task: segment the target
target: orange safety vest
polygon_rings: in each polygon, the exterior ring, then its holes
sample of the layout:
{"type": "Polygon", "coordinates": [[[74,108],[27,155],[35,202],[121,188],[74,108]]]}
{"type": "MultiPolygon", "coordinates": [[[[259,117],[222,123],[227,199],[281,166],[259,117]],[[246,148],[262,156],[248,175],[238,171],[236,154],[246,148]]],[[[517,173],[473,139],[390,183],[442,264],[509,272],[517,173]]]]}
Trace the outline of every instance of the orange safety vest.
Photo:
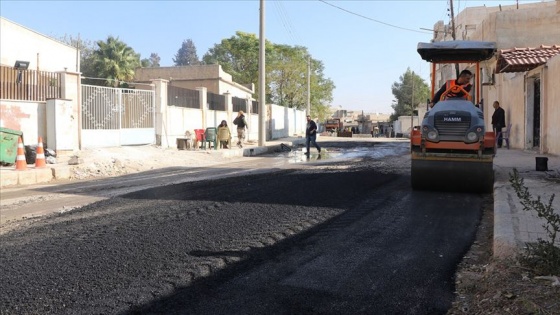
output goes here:
{"type": "Polygon", "coordinates": [[[458,85],[456,84],[456,80],[448,80],[446,83],[446,90],[452,89],[447,93],[446,97],[463,97],[463,98],[468,100],[470,95],[466,95],[461,89],[462,87],[466,91],[470,84],[458,85]]]}

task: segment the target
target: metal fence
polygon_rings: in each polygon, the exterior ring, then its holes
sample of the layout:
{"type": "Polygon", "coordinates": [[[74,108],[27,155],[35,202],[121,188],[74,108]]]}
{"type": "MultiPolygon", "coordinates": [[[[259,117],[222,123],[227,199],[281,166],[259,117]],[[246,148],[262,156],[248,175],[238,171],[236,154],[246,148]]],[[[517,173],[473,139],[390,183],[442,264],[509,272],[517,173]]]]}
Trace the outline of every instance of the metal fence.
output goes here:
{"type": "Polygon", "coordinates": [[[234,97],[232,97],[232,108],[233,112],[238,112],[241,110],[245,112],[247,111],[247,100],[245,99],[234,97]]]}
{"type": "Polygon", "coordinates": [[[45,101],[49,98],[61,98],[61,73],[41,71],[31,70],[18,70],[12,67],[4,66],[0,66],[0,99],[13,100],[38,101],[45,101]]]}
{"type": "Polygon", "coordinates": [[[168,92],[167,96],[168,100],[168,105],[182,107],[200,109],[200,95],[199,91],[168,85],[168,92]]]}
{"type": "Polygon", "coordinates": [[[252,101],[252,108],[251,113],[254,114],[258,114],[259,112],[258,107],[259,109],[258,102],[259,101],[252,101]]]}
{"type": "Polygon", "coordinates": [[[82,85],[82,129],[105,129],[112,130],[124,128],[154,128],[154,91],[112,88],[96,86],[82,85]]]}
{"type": "Polygon", "coordinates": [[[225,111],[226,111],[226,108],[225,95],[221,95],[212,93],[207,91],[207,95],[208,109],[212,110],[225,111]]]}

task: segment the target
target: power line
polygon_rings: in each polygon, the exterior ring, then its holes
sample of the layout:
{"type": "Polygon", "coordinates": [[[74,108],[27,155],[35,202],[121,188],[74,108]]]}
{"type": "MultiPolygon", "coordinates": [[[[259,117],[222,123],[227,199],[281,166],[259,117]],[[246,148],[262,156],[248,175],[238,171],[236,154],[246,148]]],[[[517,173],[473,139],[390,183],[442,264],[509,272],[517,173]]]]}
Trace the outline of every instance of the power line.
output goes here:
{"type": "Polygon", "coordinates": [[[422,31],[406,28],[391,24],[367,17],[362,15],[334,5],[323,0],[317,0],[323,3],[343,11],[348,13],[368,20],[388,26],[393,27],[399,29],[415,32],[425,34],[430,34],[433,32],[422,31]]]}
{"type": "Polygon", "coordinates": [[[295,30],[294,29],[289,17],[281,1],[273,1],[272,3],[274,4],[276,9],[275,12],[277,15],[280,21],[284,27],[287,33],[289,38],[294,42],[297,43],[301,43],[302,41],[295,30]]]}

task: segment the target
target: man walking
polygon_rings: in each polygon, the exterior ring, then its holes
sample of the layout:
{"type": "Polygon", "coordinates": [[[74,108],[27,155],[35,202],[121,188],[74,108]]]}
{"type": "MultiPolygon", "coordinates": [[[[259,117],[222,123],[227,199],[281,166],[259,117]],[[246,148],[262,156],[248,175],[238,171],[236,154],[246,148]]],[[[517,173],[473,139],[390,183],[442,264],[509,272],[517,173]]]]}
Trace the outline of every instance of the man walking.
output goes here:
{"type": "Polygon", "coordinates": [[[237,127],[238,140],[237,145],[240,148],[242,148],[245,137],[245,131],[247,127],[247,123],[244,115],[244,111],[240,110],[237,117],[235,118],[233,122],[237,127]]]}
{"type": "Polygon", "coordinates": [[[505,113],[504,109],[500,107],[500,105],[498,101],[494,101],[493,106],[495,110],[492,116],[492,122],[491,122],[495,133],[498,138],[497,143],[497,147],[501,149],[503,141],[502,134],[502,128],[505,127],[505,113]]]}
{"type": "Polygon", "coordinates": [[[313,144],[317,149],[320,154],[321,150],[321,149],[316,142],[316,137],[317,127],[316,123],[312,120],[310,115],[307,115],[306,137],[306,146],[307,150],[306,155],[309,159],[310,155],[310,144],[313,144]]]}

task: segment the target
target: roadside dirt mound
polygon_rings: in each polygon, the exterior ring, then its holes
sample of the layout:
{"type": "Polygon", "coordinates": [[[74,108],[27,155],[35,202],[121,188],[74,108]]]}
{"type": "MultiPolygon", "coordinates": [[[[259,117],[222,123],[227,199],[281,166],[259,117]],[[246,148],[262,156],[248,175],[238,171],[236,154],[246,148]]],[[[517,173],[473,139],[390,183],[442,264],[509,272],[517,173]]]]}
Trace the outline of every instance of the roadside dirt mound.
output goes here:
{"type": "Polygon", "coordinates": [[[163,148],[151,145],[143,146],[127,146],[111,148],[89,149],[82,150],[73,155],[59,158],[58,163],[64,165],[70,165],[72,179],[84,179],[96,177],[107,177],[116,176],[155,169],[157,168],[179,166],[189,166],[194,167],[214,165],[235,159],[236,158],[224,158],[219,152],[211,150],[200,150],[194,151],[182,150],[178,150],[174,148],[163,148]]]}
{"type": "Polygon", "coordinates": [[[491,200],[488,200],[478,232],[476,240],[458,268],[456,276],[456,299],[448,313],[452,315],[465,314],[514,314],[518,315],[541,314],[560,314],[560,286],[553,286],[551,281],[537,278],[530,269],[520,266],[514,259],[506,260],[495,260],[492,255],[493,233],[493,209],[491,200]]]}

